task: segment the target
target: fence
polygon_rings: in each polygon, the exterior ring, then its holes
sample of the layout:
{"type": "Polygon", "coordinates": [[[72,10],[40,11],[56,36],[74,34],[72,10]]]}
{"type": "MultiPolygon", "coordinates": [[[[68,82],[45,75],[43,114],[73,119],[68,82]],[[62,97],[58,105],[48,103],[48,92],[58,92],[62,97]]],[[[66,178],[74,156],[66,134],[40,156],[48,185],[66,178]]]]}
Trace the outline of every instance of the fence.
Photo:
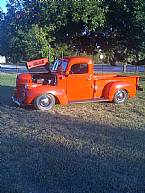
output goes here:
{"type": "MultiPolygon", "coordinates": [[[[108,64],[95,64],[94,69],[96,73],[109,73],[114,72],[123,73],[121,72],[128,73],[133,73],[140,72],[145,73],[145,66],[135,66],[127,64],[128,65],[121,65],[119,64],[115,66],[112,66],[108,64]]],[[[20,72],[18,73],[27,72],[27,70],[25,66],[22,66],[18,65],[16,69],[16,66],[17,65],[1,65],[0,68],[0,72],[15,73],[20,72]]]]}
{"type": "Polygon", "coordinates": [[[102,64],[95,64],[94,69],[96,73],[99,72],[97,73],[112,72],[121,72],[128,73],[133,72],[131,73],[141,72],[145,72],[145,66],[135,66],[127,64],[122,65],[110,66],[112,65],[102,64]]]}

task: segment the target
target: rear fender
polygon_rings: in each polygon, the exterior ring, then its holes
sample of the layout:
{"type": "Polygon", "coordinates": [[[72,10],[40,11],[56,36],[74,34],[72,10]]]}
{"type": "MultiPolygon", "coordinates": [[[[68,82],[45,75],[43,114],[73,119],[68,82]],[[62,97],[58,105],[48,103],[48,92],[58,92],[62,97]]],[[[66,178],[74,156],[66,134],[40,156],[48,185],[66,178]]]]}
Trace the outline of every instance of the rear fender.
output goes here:
{"type": "Polygon", "coordinates": [[[128,93],[129,97],[132,97],[136,95],[136,86],[131,84],[131,83],[124,82],[118,81],[116,82],[111,82],[106,85],[103,90],[103,94],[102,92],[104,98],[109,99],[109,101],[112,101],[115,93],[118,91],[116,90],[121,90],[119,89],[126,90],[128,93]]]}
{"type": "Polygon", "coordinates": [[[52,88],[46,89],[35,87],[37,88],[33,88],[29,90],[28,89],[27,95],[26,102],[25,100],[26,105],[33,104],[31,103],[35,100],[34,99],[43,94],[44,94],[48,93],[53,95],[54,96],[55,96],[59,103],[63,105],[67,105],[68,103],[68,99],[66,94],[64,90],[62,89],[56,89],[52,88]]]}

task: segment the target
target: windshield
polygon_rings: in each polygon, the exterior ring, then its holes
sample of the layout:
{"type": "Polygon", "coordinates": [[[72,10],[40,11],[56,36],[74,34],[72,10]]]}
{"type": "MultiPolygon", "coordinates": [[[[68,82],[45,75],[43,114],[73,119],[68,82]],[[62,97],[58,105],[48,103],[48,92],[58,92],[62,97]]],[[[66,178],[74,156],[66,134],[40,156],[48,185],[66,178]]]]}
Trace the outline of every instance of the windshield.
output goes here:
{"type": "Polygon", "coordinates": [[[64,72],[66,71],[67,66],[68,62],[64,60],[55,60],[55,61],[51,69],[51,71],[59,71],[57,70],[64,72]]]}

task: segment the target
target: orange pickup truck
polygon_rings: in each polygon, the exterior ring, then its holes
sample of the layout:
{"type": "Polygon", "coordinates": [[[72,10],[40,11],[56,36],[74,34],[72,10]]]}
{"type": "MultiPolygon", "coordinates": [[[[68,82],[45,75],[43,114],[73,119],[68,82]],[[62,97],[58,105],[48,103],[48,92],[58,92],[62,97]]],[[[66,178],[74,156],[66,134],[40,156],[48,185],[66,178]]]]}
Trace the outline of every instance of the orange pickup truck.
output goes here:
{"type": "Polygon", "coordinates": [[[16,81],[16,88],[13,96],[12,97],[13,101],[18,105],[25,106],[30,105],[34,105],[35,108],[43,111],[50,110],[56,103],[58,104],[65,105],[73,103],[95,102],[104,101],[108,101],[118,103],[122,103],[126,101],[128,97],[133,97],[136,95],[136,91],[139,86],[139,76],[128,76],[113,74],[95,74],[93,60],[88,57],[64,57],[56,60],[53,65],[48,65],[48,59],[44,58],[36,61],[27,62],[28,73],[18,74],[16,81]],[[45,71],[42,71],[42,67],[45,67],[45,71]]]}

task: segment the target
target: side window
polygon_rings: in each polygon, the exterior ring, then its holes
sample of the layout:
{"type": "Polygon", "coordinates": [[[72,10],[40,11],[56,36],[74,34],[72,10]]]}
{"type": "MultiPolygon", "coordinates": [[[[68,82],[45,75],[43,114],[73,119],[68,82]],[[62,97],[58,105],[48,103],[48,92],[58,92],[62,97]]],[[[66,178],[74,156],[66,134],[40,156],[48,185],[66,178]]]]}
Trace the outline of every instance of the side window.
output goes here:
{"type": "Polygon", "coordinates": [[[84,74],[88,73],[88,64],[87,64],[81,63],[83,64],[76,64],[72,65],[71,69],[71,73],[74,74],[84,74]]]}

